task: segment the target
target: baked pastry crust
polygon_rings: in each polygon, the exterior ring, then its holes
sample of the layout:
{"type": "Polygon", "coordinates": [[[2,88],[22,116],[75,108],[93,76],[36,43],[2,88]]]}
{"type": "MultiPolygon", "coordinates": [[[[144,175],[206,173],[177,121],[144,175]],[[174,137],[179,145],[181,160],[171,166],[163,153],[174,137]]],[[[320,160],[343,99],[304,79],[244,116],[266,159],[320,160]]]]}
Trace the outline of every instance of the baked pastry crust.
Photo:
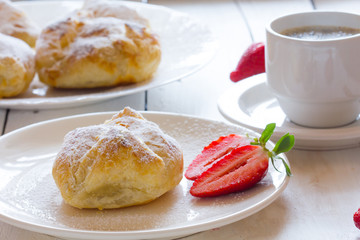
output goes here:
{"type": "Polygon", "coordinates": [[[0,33],[12,36],[20,39],[26,42],[30,47],[35,47],[36,41],[40,31],[39,27],[21,10],[12,5],[11,1],[5,0],[0,0],[0,33]]]}
{"type": "Polygon", "coordinates": [[[19,39],[9,36],[0,33],[0,97],[11,97],[16,96],[26,91],[34,77],[35,73],[35,62],[34,58],[35,54],[33,49],[32,49],[23,41],[19,39]]]}
{"type": "Polygon", "coordinates": [[[137,83],[150,79],[160,64],[161,54],[159,41],[147,25],[147,20],[142,18],[133,10],[114,2],[108,3],[102,1],[98,3],[93,1],[66,19],[54,23],[44,29],[41,34],[36,45],[36,65],[40,81],[57,88],[84,88],[107,87],[123,84],[137,83]],[[116,13],[116,8],[121,8],[124,14],[116,13]]]}
{"type": "Polygon", "coordinates": [[[179,145],[173,138],[163,133],[155,123],[148,121],[140,114],[130,108],[126,108],[103,124],[75,129],[66,135],[62,147],[55,160],[52,173],[55,181],[61,192],[63,199],[69,204],[78,208],[96,208],[100,209],[117,208],[147,203],[159,197],[176,186],[182,178],[183,172],[183,155],[179,145]]]}

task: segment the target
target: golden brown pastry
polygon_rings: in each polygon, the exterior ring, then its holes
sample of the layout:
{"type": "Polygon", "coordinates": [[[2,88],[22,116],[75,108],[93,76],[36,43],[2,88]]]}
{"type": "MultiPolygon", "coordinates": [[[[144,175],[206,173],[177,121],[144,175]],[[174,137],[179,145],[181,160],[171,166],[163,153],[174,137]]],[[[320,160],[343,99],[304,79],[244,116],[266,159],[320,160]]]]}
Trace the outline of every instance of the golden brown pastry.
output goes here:
{"type": "Polygon", "coordinates": [[[36,40],[40,32],[40,29],[28,17],[23,11],[13,6],[11,2],[7,0],[0,0],[0,33],[12,36],[20,39],[26,42],[30,47],[35,47],[36,40]]]}
{"type": "Polygon", "coordinates": [[[124,109],[103,124],[79,128],[68,133],[54,163],[52,174],[65,202],[77,208],[95,208],[102,209],[123,207],[147,203],[159,197],[176,186],[182,178],[183,168],[183,155],[179,145],[173,138],[163,133],[155,123],[145,120],[142,115],[129,108],[124,109]]]}
{"type": "Polygon", "coordinates": [[[34,58],[35,54],[33,49],[23,41],[19,39],[9,36],[0,33],[0,97],[11,97],[16,96],[22,93],[27,89],[33,78],[35,74],[35,62],[34,58]]]}
{"type": "Polygon", "coordinates": [[[160,45],[157,38],[146,25],[147,21],[139,16],[135,11],[128,8],[115,1],[107,3],[100,0],[101,4],[90,3],[66,19],[54,23],[44,29],[41,34],[36,45],[36,63],[39,79],[46,84],[59,88],[83,88],[106,87],[139,82],[150,79],[159,66],[161,55],[160,45]],[[116,16],[114,9],[122,9],[116,16]]]}

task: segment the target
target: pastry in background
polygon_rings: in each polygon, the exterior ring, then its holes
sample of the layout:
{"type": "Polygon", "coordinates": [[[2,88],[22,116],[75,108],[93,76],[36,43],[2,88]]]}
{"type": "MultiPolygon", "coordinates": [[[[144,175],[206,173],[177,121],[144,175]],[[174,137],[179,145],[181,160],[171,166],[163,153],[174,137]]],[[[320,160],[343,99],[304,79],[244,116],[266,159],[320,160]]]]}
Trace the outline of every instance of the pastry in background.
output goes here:
{"type": "Polygon", "coordinates": [[[20,39],[26,42],[30,47],[35,47],[36,40],[40,32],[40,29],[28,17],[23,11],[19,9],[12,5],[12,3],[8,0],[0,0],[0,33],[12,36],[20,39]]]}
{"type": "Polygon", "coordinates": [[[107,87],[141,82],[150,79],[157,69],[161,58],[160,45],[157,36],[153,34],[148,25],[148,21],[140,16],[136,11],[125,6],[121,2],[89,1],[82,10],[77,11],[67,18],[53,23],[45,28],[40,35],[36,47],[36,66],[40,81],[48,85],[59,88],[84,88],[107,87]],[[119,10],[117,15],[115,9],[119,10]]]}
{"type": "Polygon", "coordinates": [[[35,62],[34,58],[35,54],[33,49],[23,41],[19,39],[9,36],[0,33],[0,97],[11,97],[16,96],[26,91],[35,75],[35,62]]]}
{"type": "Polygon", "coordinates": [[[54,163],[52,174],[65,202],[77,208],[96,208],[100,209],[117,208],[143,204],[154,200],[173,188],[181,181],[183,173],[183,153],[177,141],[166,134],[154,123],[147,120],[139,113],[130,108],[126,108],[102,124],[79,128],[70,132],[65,136],[63,144],[54,163]]]}

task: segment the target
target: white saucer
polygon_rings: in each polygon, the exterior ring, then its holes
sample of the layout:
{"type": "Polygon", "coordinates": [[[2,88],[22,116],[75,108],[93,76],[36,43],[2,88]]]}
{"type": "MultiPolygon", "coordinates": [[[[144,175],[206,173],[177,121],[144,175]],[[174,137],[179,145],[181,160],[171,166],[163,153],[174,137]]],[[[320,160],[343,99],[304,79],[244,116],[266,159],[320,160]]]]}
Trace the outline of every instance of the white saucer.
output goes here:
{"type": "Polygon", "coordinates": [[[249,128],[258,132],[261,132],[267,124],[272,122],[276,123],[277,127],[274,134],[273,142],[288,132],[295,136],[295,149],[327,150],[340,149],[354,147],[360,145],[360,123],[359,118],[351,124],[342,127],[334,128],[308,128],[297,125],[289,121],[273,95],[268,89],[266,83],[266,74],[259,74],[239,82],[221,95],[218,101],[218,108],[225,118],[232,122],[249,128]]]}

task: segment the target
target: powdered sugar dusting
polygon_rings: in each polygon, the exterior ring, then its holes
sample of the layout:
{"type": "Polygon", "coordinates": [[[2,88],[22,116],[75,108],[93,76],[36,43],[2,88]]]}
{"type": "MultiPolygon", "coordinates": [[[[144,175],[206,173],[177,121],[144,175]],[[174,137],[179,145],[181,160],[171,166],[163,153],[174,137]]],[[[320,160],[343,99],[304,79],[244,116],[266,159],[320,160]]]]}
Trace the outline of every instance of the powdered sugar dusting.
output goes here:
{"type": "Polygon", "coordinates": [[[175,121],[171,118],[161,121],[160,127],[167,133],[173,137],[180,142],[183,149],[187,149],[184,152],[184,156],[185,166],[188,166],[193,159],[201,152],[203,148],[209,144],[214,140],[218,139],[219,137],[234,133],[240,135],[247,135],[254,136],[253,132],[249,130],[236,126],[214,121],[201,119],[189,119],[184,116],[183,121],[175,121]]]}
{"type": "MultiPolygon", "coordinates": [[[[58,155],[59,158],[66,159],[73,165],[77,165],[78,163],[87,152],[94,147],[96,147],[98,152],[104,155],[108,155],[114,154],[119,146],[123,146],[127,148],[133,148],[133,152],[135,153],[143,151],[139,145],[141,142],[150,142],[142,139],[143,135],[149,134],[153,139],[157,135],[153,133],[156,129],[154,124],[154,128],[149,128],[139,127],[138,131],[131,129],[131,131],[126,127],[119,125],[107,123],[108,124],[101,124],[78,128],[68,133],[65,137],[61,150],[58,155]]],[[[144,154],[139,154],[139,157],[143,157],[141,160],[145,162],[149,161],[144,154]]],[[[142,121],[142,126],[144,126],[144,121],[142,121]]]]}
{"type": "Polygon", "coordinates": [[[162,158],[169,159],[179,159],[182,153],[181,148],[176,140],[172,138],[170,134],[165,134],[159,126],[155,122],[145,120],[142,115],[135,115],[131,112],[126,112],[127,115],[123,114],[119,117],[115,115],[112,120],[107,122],[107,124],[118,125],[123,126],[136,136],[143,142],[156,154],[162,158]]]}
{"type": "Polygon", "coordinates": [[[149,25],[149,24],[148,20],[140,16],[135,9],[130,8],[121,3],[117,2],[112,2],[101,0],[103,1],[93,0],[86,0],[82,9],[84,11],[88,13],[86,14],[92,14],[94,18],[95,17],[111,17],[126,20],[147,26],[149,25]]]}
{"type": "Polygon", "coordinates": [[[101,125],[92,126],[79,128],[78,128],[70,132],[64,137],[64,141],[61,150],[58,155],[58,157],[62,156],[62,158],[68,158],[71,164],[76,164],[86,152],[90,150],[95,143],[97,142],[97,138],[105,128],[101,125]]]}

